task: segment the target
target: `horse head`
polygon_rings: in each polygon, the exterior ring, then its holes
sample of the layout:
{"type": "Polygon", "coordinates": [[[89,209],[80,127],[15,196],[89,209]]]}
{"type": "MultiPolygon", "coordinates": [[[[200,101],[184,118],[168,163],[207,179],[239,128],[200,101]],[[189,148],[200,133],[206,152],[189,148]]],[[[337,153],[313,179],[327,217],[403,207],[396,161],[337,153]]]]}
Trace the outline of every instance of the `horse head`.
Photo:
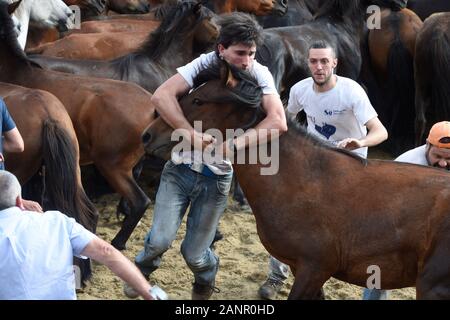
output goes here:
{"type": "Polygon", "coordinates": [[[57,26],[69,28],[73,25],[72,19],[74,14],[70,8],[61,0],[39,0],[39,5],[36,0],[32,0],[28,2],[31,4],[30,19],[41,24],[46,27],[52,27],[57,26]]]}
{"type": "MultiPolygon", "coordinates": [[[[194,81],[194,89],[187,95],[181,98],[179,102],[185,116],[194,128],[194,121],[201,121],[202,130],[218,129],[224,138],[227,129],[246,129],[253,126],[261,120],[260,104],[262,97],[262,91],[253,77],[248,73],[222,61],[213,65],[199,74],[194,81]]],[[[165,159],[170,158],[170,153],[180,137],[186,138],[186,132],[179,130],[174,130],[159,117],[149,125],[144,131],[142,138],[146,152],[165,159]]]]}

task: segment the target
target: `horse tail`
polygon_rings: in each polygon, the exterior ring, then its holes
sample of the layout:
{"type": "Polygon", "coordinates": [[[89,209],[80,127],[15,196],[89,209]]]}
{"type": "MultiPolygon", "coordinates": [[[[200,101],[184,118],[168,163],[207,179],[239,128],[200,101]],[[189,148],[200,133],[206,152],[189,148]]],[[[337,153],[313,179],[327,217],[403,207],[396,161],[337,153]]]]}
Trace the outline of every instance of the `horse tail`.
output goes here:
{"type": "MultiPolygon", "coordinates": [[[[414,67],[413,56],[408,50],[400,37],[399,22],[396,16],[392,26],[394,33],[394,39],[389,49],[387,63],[387,83],[386,87],[388,92],[388,113],[390,122],[386,123],[389,134],[392,135],[392,144],[388,147],[393,154],[397,155],[414,147],[414,136],[415,106],[414,102],[415,96],[414,67]]],[[[392,15],[399,15],[392,12],[392,15]]]]}
{"type": "MultiPolygon", "coordinates": [[[[98,215],[95,206],[89,199],[80,185],[78,177],[78,162],[76,150],[73,141],[66,130],[64,130],[54,119],[47,119],[43,125],[43,158],[45,166],[45,182],[47,199],[50,199],[49,209],[54,209],[60,211],[73,218],[89,230],[95,233],[98,215]]],[[[79,264],[81,276],[83,282],[91,276],[91,269],[89,260],[82,260],[79,264]]]]}
{"type": "Polygon", "coordinates": [[[428,58],[430,71],[434,78],[430,87],[431,87],[430,108],[426,112],[425,117],[426,123],[426,127],[424,132],[428,132],[432,125],[436,122],[450,119],[450,81],[449,77],[450,65],[450,42],[447,35],[443,31],[435,27],[433,35],[426,44],[429,52],[428,58]]]}

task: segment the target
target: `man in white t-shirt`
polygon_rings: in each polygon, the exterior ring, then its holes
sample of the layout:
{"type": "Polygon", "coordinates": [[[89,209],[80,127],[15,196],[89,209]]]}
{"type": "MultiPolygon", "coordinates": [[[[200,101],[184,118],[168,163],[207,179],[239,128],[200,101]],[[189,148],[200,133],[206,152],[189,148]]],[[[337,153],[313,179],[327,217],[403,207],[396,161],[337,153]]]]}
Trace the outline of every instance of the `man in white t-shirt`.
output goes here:
{"type": "MultiPolygon", "coordinates": [[[[172,153],[172,159],[167,162],[162,172],[161,181],[156,198],[152,227],[145,239],[144,248],[135,258],[135,263],[146,277],[159,267],[162,256],[172,244],[188,207],[190,207],[186,225],[186,234],[181,247],[181,252],[194,277],[192,299],[209,299],[215,288],[215,279],[219,264],[219,259],[210,247],[221,216],[226,205],[233,172],[231,162],[224,157],[222,161],[213,163],[204,163],[201,156],[202,149],[194,152],[172,153]]],[[[196,131],[186,119],[178,102],[178,98],[184,95],[192,88],[194,79],[200,72],[221,59],[241,69],[249,71],[256,79],[263,92],[262,103],[266,116],[254,129],[247,130],[244,134],[233,139],[233,143],[223,143],[222,148],[223,154],[232,154],[230,148],[240,150],[248,146],[266,142],[274,137],[267,135],[263,137],[261,129],[276,129],[280,134],[288,130],[284,110],[272,76],[268,69],[254,60],[256,48],[262,41],[262,29],[253,17],[243,13],[235,12],[219,18],[220,30],[215,52],[202,55],[188,64],[177,69],[177,73],[160,86],[155,92],[152,99],[157,111],[164,121],[175,129],[184,129],[185,138],[194,146],[206,147],[215,141],[211,135],[196,131]]],[[[125,286],[125,293],[130,297],[134,297],[134,292],[125,286]]]]}
{"type": "MultiPolygon", "coordinates": [[[[387,131],[380,121],[365,92],[359,84],[351,79],[335,75],[334,71],[338,62],[335,49],[325,41],[321,40],[313,43],[309,49],[308,65],[312,76],[297,83],[291,88],[287,111],[290,116],[295,117],[302,109],[306,113],[307,121],[307,132],[338,147],[353,151],[360,156],[366,158],[368,147],[377,145],[387,139],[387,131]]],[[[270,259],[268,280],[259,288],[259,295],[265,299],[274,299],[283,286],[284,281],[288,276],[288,266],[272,257],[270,259]]]]}
{"type": "Polygon", "coordinates": [[[113,272],[136,289],[137,293],[147,299],[167,299],[165,292],[158,288],[150,286],[134,264],[108,243],[102,240],[72,219],[58,211],[49,211],[42,213],[24,210],[20,184],[15,176],[9,172],[0,170],[0,294],[0,300],[76,300],[76,274],[74,273],[73,256],[88,257],[106,265],[113,272]]]}

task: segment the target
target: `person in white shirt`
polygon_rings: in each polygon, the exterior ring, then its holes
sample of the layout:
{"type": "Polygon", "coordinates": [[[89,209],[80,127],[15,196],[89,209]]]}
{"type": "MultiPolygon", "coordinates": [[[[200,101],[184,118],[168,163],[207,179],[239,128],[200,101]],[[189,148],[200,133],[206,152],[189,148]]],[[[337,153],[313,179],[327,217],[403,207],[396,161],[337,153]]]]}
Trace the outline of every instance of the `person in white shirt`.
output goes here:
{"type": "Polygon", "coordinates": [[[58,211],[48,211],[44,213],[22,210],[23,202],[21,196],[21,187],[16,177],[11,172],[0,170],[0,277],[1,281],[0,290],[0,300],[76,300],[76,280],[73,263],[73,256],[91,258],[105,265],[121,278],[135,288],[138,293],[146,299],[167,299],[166,295],[160,288],[150,286],[134,264],[108,243],[102,240],[72,219],[58,211]]]}
{"type": "MultiPolygon", "coordinates": [[[[192,299],[208,300],[215,289],[215,279],[219,264],[219,259],[210,247],[221,216],[226,205],[233,172],[231,162],[224,157],[222,161],[213,163],[205,163],[201,157],[202,149],[194,152],[172,153],[172,159],[167,162],[161,176],[161,181],[156,198],[152,227],[145,240],[144,249],[135,257],[135,263],[146,277],[159,267],[162,255],[166,252],[175,238],[188,206],[190,207],[186,225],[186,234],[180,250],[194,277],[192,299]]],[[[260,129],[275,129],[281,134],[288,129],[283,106],[274,84],[273,78],[267,67],[261,65],[254,60],[256,49],[262,40],[262,28],[252,16],[238,12],[219,17],[220,30],[215,51],[201,56],[190,63],[177,69],[177,73],[160,86],[151,97],[158,113],[173,129],[184,129],[185,137],[194,147],[198,145],[204,148],[215,141],[211,135],[196,131],[186,119],[177,99],[187,93],[193,87],[193,80],[200,72],[221,59],[252,74],[256,79],[263,92],[262,103],[266,116],[256,127],[235,138],[232,144],[238,151],[248,146],[266,142],[274,137],[260,134],[260,129]]],[[[231,154],[231,144],[225,142],[222,146],[223,155],[231,154]]],[[[126,286],[124,291],[131,298],[135,293],[126,286]]]]}
{"type": "MultiPolygon", "coordinates": [[[[309,49],[308,64],[312,77],[300,81],[291,88],[287,111],[289,116],[293,118],[302,110],[306,113],[307,125],[307,132],[337,147],[352,151],[366,159],[368,147],[377,145],[387,139],[387,131],[380,121],[363,88],[354,80],[336,75],[334,72],[338,62],[336,51],[331,44],[323,40],[319,40],[312,43],[309,49]]],[[[258,292],[263,299],[274,299],[280,290],[289,274],[287,265],[270,256],[269,274],[267,279],[260,288],[258,292]]]]}
{"type": "Polygon", "coordinates": [[[427,139],[426,144],[410,150],[397,157],[395,161],[411,163],[422,165],[431,166],[448,170],[450,170],[450,121],[443,121],[435,124],[431,128],[427,139]]]}

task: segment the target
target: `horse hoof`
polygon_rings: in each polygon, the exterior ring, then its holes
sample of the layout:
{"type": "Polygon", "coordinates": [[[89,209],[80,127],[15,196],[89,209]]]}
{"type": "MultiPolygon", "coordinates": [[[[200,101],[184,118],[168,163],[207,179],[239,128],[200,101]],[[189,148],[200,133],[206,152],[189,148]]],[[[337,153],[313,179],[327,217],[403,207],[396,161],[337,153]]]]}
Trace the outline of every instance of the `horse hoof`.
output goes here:
{"type": "Polygon", "coordinates": [[[126,245],[113,240],[111,243],[111,245],[117,249],[117,250],[121,251],[126,250],[126,245]]]}

